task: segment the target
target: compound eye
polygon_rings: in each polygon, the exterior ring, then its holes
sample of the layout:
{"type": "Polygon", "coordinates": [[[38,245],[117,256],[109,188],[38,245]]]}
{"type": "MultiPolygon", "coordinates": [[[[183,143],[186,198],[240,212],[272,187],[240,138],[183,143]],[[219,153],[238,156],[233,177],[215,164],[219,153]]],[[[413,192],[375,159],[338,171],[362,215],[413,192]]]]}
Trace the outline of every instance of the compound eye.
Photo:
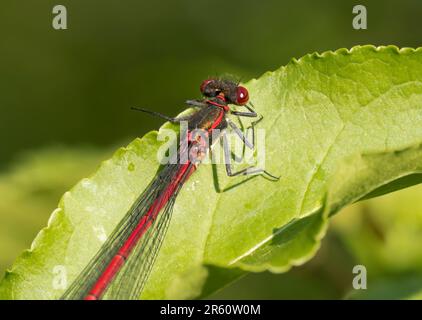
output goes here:
{"type": "Polygon", "coordinates": [[[201,85],[200,88],[201,93],[204,94],[205,94],[206,89],[208,85],[214,81],[214,79],[206,79],[208,80],[204,80],[201,85]]]}
{"type": "Polygon", "coordinates": [[[248,102],[249,98],[248,90],[245,88],[241,86],[239,86],[237,87],[236,98],[236,104],[240,105],[244,105],[248,102]]]}

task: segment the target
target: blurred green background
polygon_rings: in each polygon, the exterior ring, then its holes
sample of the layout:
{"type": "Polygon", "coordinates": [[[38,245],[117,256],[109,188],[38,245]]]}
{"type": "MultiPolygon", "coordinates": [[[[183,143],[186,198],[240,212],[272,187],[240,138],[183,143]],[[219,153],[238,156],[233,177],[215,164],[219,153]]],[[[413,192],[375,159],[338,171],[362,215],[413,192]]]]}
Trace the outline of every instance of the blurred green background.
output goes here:
{"type": "MultiPolygon", "coordinates": [[[[202,79],[215,75],[232,74],[245,81],[286,64],[291,58],[315,51],[322,51],[363,44],[408,46],[417,47],[421,45],[420,32],[422,28],[422,2],[418,0],[387,1],[289,1],[271,0],[215,1],[187,0],[179,1],[107,0],[37,1],[3,0],[0,6],[0,235],[0,274],[4,271],[21,251],[29,246],[36,233],[46,224],[61,195],[80,179],[93,172],[100,161],[109,157],[116,148],[159,126],[161,122],[130,111],[130,106],[139,105],[172,115],[184,110],[183,100],[199,97],[198,87],[202,79]],[[54,30],[51,25],[53,5],[64,4],[68,11],[68,30],[54,30]],[[368,30],[352,29],[352,7],[359,3],[368,8],[368,30]]],[[[388,297],[417,297],[422,284],[422,257],[417,240],[422,236],[422,188],[415,187],[391,195],[359,204],[338,215],[316,258],[306,265],[283,275],[260,274],[250,275],[212,297],[219,298],[340,298],[347,296],[359,298],[388,297]],[[372,290],[351,293],[352,266],[363,263],[368,267],[369,286],[372,290]]]]}

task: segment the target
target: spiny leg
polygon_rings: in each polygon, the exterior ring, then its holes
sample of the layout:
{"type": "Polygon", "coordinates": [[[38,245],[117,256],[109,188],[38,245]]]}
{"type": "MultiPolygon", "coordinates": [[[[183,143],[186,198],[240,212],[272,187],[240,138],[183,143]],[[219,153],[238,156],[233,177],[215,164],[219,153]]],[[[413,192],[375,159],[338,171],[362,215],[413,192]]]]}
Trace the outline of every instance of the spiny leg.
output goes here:
{"type": "Polygon", "coordinates": [[[186,100],[185,103],[190,106],[193,107],[203,108],[208,106],[208,104],[206,102],[198,100],[186,100]]]}
{"type": "Polygon", "coordinates": [[[247,105],[244,106],[249,110],[249,112],[233,111],[231,111],[231,114],[243,117],[257,117],[258,115],[254,109],[253,110],[253,106],[250,102],[251,106],[247,105]]]}
{"type": "Polygon", "coordinates": [[[252,132],[252,137],[253,145],[255,145],[255,136],[256,130],[255,132],[255,127],[259,122],[263,120],[264,117],[263,116],[259,114],[258,117],[258,119],[252,122],[251,123],[250,127],[249,127],[245,130],[249,130],[247,131],[248,133],[250,129],[252,132]]]}
{"type": "Polygon", "coordinates": [[[237,126],[235,126],[237,125],[230,120],[228,119],[226,120],[229,125],[236,134],[244,144],[244,145],[253,150],[254,148],[254,141],[250,142],[245,136],[242,132],[237,126]]]}
{"type": "MultiPolygon", "coordinates": [[[[190,120],[190,116],[176,117],[170,117],[161,113],[142,108],[136,107],[131,107],[132,110],[140,111],[149,114],[163,119],[169,121],[173,123],[179,123],[182,121],[186,121],[190,120]]],[[[186,100],[186,104],[192,107],[201,108],[205,107],[208,105],[204,102],[199,100],[186,100]]]]}
{"type": "MultiPolygon", "coordinates": [[[[248,178],[240,180],[240,181],[227,187],[221,188],[220,186],[217,165],[213,160],[212,163],[212,170],[214,187],[217,193],[221,193],[226,192],[244,183],[246,183],[250,180],[258,177],[257,175],[253,175],[248,177],[248,178]]],[[[219,143],[220,142],[222,148],[223,146],[223,140],[220,135],[219,143]]],[[[235,155],[232,155],[235,157],[235,161],[237,161],[235,155]]],[[[212,149],[211,152],[213,152],[212,149]]]]}
{"type": "MultiPolygon", "coordinates": [[[[248,140],[246,136],[245,138],[241,130],[233,123],[229,124],[239,137],[244,143],[245,145],[251,149],[253,149],[255,144],[255,125],[260,122],[263,118],[263,116],[255,111],[253,104],[250,101],[250,106],[248,105],[244,106],[251,112],[233,112],[231,113],[237,115],[240,117],[258,117],[258,119],[252,122],[250,126],[246,129],[249,133],[250,128],[252,131],[252,142],[251,144],[248,140]]],[[[248,133],[247,134],[248,137],[248,133]]]]}
{"type": "Polygon", "coordinates": [[[279,180],[279,177],[277,177],[271,174],[265,170],[261,168],[253,167],[255,166],[250,166],[246,168],[236,172],[232,172],[231,161],[229,144],[228,143],[226,133],[223,133],[222,136],[223,144],[223,148],[225,163],[226,171],[227,175],[231,177],[241,175],[253,175],[264,174],[271,178],[275,180],[279,180]]]}
{"type": "Polygon", "coordinates": [[[263,119],[263,115],[258,115],[259,119],[256,120],[250,123],[252,124],[246,129],[247,131],[251,130],[252,132],[252,141],[249,141],[247,137],[248,133],[246,137],[243,133],[241,129],[236,126],[236,124],[231,121],[232,120],[227,119],[228,124],[247,147],[253,150],[255,145],[255,125],[263,119]]]}
{"type": "MultiPolygon", "coordinates": [[[[243,142],[244,146],[248,147],[249,149],[254,150],[255,146],[255,125],[263,119],[263,115],[258,115],[259,119],[256,120],[250,123],[252,124],[246,129],[247,131],[246,136],[245,136],[240,128],[236,126],[236,124],[231,121],[232,120],[227,119],[227,122],[232,129],[240,139],[243,142]],[[248,138],[249,134],[249,130],[253,131],[252,132],[252,139],[250,142],[248,138]]],[[[239,157],[236,155],[234,155],[236,162],[238,162],[242,161],[243,157],[244,156],[239,157]]],[[[244,153],[245,153],[245,149],[243,149],[243,155],[244,153]]]]}
{"type": "Polygon", "coordinates": [[[188,121],[190,118],[190,116],[176,117],[170,117],[161,113],[145,109],[137,107],[131,107],[132,110],[134,110],[146,113],[163,119],[173,123],[179,123],[182,121],[188,121]]]}

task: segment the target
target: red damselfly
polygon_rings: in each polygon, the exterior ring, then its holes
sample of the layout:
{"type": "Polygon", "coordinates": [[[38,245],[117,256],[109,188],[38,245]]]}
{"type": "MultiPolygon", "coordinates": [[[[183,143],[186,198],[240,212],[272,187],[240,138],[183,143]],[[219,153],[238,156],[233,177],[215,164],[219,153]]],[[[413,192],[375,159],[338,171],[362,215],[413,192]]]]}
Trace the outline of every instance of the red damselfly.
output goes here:
{"type": "Polygon", "coordinates": [[[151,270],[163,240],[171,218],[173,205],[180,190],[186,180],[191,176],[203,159],[207,156],[209,147],[205,140],[216,130],[218,137],[222,141],[226,171],[228,176],[263,174],[272,179],[279,179],[263,169],[251,166],[236,172],[232,171],[230,146],[227,140],[226,129],[232,129],[248,149],[254,149],[254,125],[262,119],[255,111],[252,105],[248,105],[249,97],[247,89],[231,81],[222,79],[207,79],[201,85],[200,90],[204,97],[202,100],[186,100],[187,105],[197,110],[190,115],[174,118],[155,112],[139,108],[134,109],[154,115],[174,123],[187,122],[187,143],[180,146],[178,152],[174,155],[175,159],[162,167],[155,178],[138,198],[98,252],[62,296],[62,299],[77,299],[96,300],[104,297],[114,299],[138,299],[151,270]],[[242,117],[257,118],[251,123],[252,135],[251,142],[229,117],[230,114],[242,117]],[[245,107],[246,111],[238,111],[231,108],[230,104],[245,107]],[[202,130],[203,134],[196,135],[192,134],[197,130],[202,130]]]}

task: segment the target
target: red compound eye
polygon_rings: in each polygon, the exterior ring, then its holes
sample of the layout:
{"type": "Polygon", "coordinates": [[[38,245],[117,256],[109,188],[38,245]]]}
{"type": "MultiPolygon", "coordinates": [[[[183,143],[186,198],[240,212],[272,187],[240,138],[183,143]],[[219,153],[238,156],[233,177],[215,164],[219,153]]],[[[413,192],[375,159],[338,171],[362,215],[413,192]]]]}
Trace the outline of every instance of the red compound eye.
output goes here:
{"type": "Polygon", "coordinates": [[[201,85],[200,88],[201,93],[204,93],[205,90],[208,85],[209,84],[215,80],[211,79],[206,79],[208,80],[204,80],[201,85]]]}
{"type": "Polygon", "coordinates": [[[245,88],[241,86],[239,86],[237,87],[236,98],[236,103],[239,105],[244,105],[248,102],[249,98],[248,90],[245,88]]]}

